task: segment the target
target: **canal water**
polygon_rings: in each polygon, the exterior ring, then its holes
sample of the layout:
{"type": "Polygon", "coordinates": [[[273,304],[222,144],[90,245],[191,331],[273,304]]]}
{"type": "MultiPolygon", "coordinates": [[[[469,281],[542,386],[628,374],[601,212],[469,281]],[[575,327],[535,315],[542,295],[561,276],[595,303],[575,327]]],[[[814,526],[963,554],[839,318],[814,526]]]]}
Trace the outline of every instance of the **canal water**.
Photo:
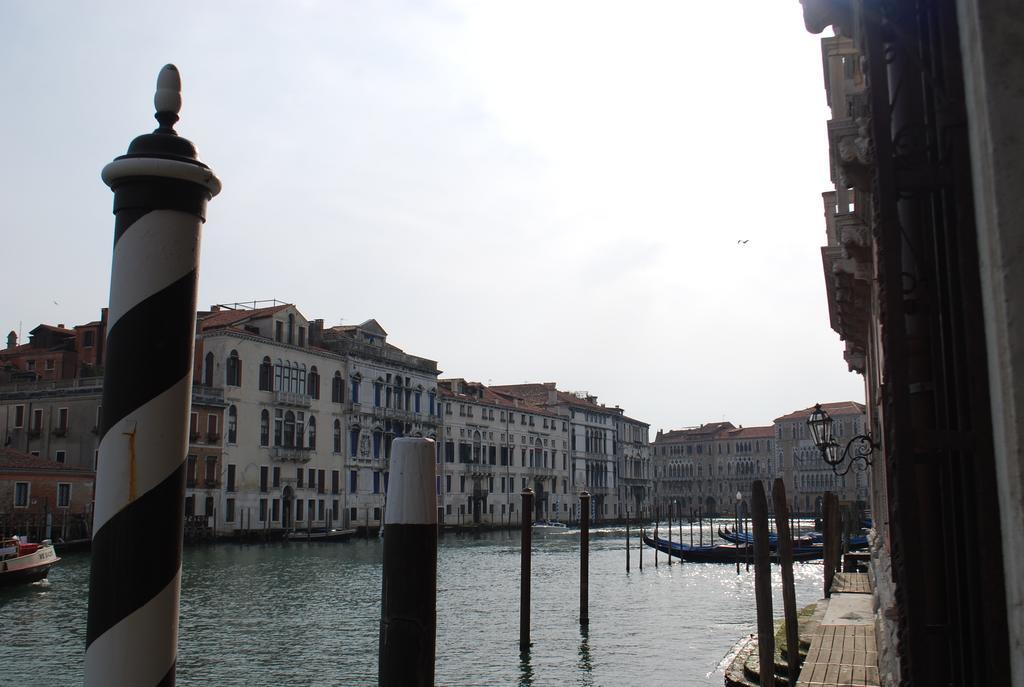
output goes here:
{"type": "MultiPolygon", "coordinates": [[[[438,622],[436,678],[437,685],[722,685],[720,664],[736,641],[755,630],[753,568],[737,575],[735,566],[716,564],[667,565],[663,553],[655,569],[653,549],[644,549],[644,571],[637,570],[637,538],[632,537],[631,571],[626,574],[623,528],[591,532],[589,631],[581,632],[578,621],[579,532],[534,533],[532,651],[523,661],[518,651],[519,532],[449,533],[441,537],[438,559],[438,622]]],[[[375,538],[339,544],[293,543],[209,546],[185,550],[177,678],[181,686],[322,686],[376,684],[382,546],[375,538]]],[[[52,570],[48,581],[21,588],[0,590],[0,624],[4,628],[0,657],[4,674],[23,687],[61,687],[82,684],[89,564],[88,554],[69,554],[52,570]]],[[[821,596],[821,563],[797,563],[795,572],[798,606],[812,602],[821,596]]],[[[776,616],[781,616],[781,591],[777,566],[773,568],[776,616]]]]}

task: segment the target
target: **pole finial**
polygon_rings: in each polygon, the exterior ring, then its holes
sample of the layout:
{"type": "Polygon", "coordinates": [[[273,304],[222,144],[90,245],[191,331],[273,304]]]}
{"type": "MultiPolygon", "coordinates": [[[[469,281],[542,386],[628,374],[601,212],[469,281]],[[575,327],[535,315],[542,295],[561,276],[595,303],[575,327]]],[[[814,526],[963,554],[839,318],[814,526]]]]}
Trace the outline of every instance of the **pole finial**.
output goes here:
{"type": "Polygon", "coordinates": [[[156,132],[168,134],[175,134],[173,126],[179,119],[178,115],[181,105],[181,84],[179,72],[174,64],[166,64],[158,74],[154,103],[156,111],[155,116],[160,125],[156,132]]]}

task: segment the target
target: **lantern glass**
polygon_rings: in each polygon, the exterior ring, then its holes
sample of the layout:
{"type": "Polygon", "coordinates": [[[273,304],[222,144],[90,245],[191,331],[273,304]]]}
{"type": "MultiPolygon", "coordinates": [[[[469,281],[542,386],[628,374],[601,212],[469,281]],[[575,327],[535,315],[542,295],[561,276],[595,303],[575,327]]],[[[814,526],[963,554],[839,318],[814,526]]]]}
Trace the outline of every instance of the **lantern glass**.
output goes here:
{"type": "Polygon", "coordinates": [[[823,453],[823,457],[826,463],[831,466],[835,466],[839,464],[840,458],[838,454],[838,444],[834,441],[832,441],[824,447],[823,453]]]}
{"type": "Polygon", "coordinates": [[[832,444],[832,419],[826,411],[818,403],[806,422],[810,429],[814,443],[820,450],[824,450],[826,446],[832,444]]]}

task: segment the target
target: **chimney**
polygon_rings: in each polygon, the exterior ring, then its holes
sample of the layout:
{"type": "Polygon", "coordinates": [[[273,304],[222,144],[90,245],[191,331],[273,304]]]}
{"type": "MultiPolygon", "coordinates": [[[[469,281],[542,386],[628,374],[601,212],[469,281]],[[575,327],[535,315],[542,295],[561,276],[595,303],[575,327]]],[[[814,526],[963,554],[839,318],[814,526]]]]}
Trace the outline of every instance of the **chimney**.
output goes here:
{"type": "Polygon", "coordinates": [[[321,346],[323,339],[323,333],[324,321],[321,317],[320,319],[313,320],[308,323],[308,338],[310,346],[321,346]]]}
{"type": "Polygon", "coordinates": [[[16,332],[12,330],[9,333],[7,339],[7,348],[9,349],[13,348],[17,346],[17,340],[18,338],[16,332]]]}
{"type": "Polygon", "coordinates": [[[65,328],[65,324],[63,323],[59,323],[57,326],[58,328],[63,329],[65,328]]]}
{"type": "Polygon", "coordinates": [[[215,313],[220,311],[221,309],[219,305],[211,305],[210,310],[211,313],[215,313]]]}

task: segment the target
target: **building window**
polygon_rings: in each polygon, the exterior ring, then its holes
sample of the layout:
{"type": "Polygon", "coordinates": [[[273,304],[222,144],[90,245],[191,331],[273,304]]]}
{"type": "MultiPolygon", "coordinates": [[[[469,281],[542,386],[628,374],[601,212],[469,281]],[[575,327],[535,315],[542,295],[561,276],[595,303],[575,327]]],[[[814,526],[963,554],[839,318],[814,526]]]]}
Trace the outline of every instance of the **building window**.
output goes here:
{"type": "Polygon", "coordinates": [[[269,446],[269,414],[268,410],[264,409],[261,411],[260,424],[260,446],[269,446]]]}
{"type": "Polygon", "coordinates": [[[373,459],[380,459],[380,453],[382,434],[380,431],[374,431],[372,435],[373,455],[373,459]]]}
{"type": "Polygon", "coordinates": [[[340,420],[336,419],[334,420],[333,437],[333,449],[334,453],[339,454],[341,453],[342,449],[341,445],[342,439],[341,425],[340,420]]]}
{"type": "Polygon", "coordinates": [[[380,472],[374,470],[373,475],[373,489],[372,493],[376,494],[380,493],[380,472]]]}
{"type": "Polygon", "coordinates": [[[213,386],[214,364],[214,356],[212,352],[208,352],[204,358],[203,378],[203,384],[206,386],[213,386]]]}
{"type": "Polygon", "coordinates": [[[95,331],[89,330],[84,332],[83,343],[83,348],[92,348],[95,344],[95,331]]]}
{"type": "Polygon", "coordinates": [[[25,405],[15,405],[14,424],[14,428],[22,428],[24,425],[24,417],[25,405]]]}
{"type": "Polygon", "coordinates": [[[284,412],[283,431],[283,438],[282,445],[288,447],[292,447],[296,445],[296,431],[295,414],[291,410],[284,412]]]}
{"type": "Polygon", "coordinates": [[[264,493],[268,492],[268,486],[269,468],[266,466],[260,466],[260,491],[264,493]]]}
{"type": "Polygon", "coordinates": [[[236,499],[230,497],[226,499],[225,506],[225,522],[235,522],[235,507],[236,499]]]}
{"type": "MultiPolygon", "coordinates": [[[[340,490],[340,472],[337,470],[332,470],[332,494],[338,494],[340,490]]],[[[337,507],[335,505],[334,512],[337,512],[337,507]]]]}
{"type": "Polygon", "coordinates": [[[351,381],[351,390],[350,394],[351,402],[355,404],[359,403],[359,398],[360,378],[353,378],[351,381]]]}
{"type": "Polygon", "coordinates": [[[15,482],[14,499],[14,507],[19,508],[27,508],[29,504],[30,486],[29,482],[15,482]]]}
{"type": "Polygon", "coordinates": [[[194,488],[196,483],[197,455],[187,455],[186,476],[186,485],[190,488],[194,488]]]}
{"type": "Polygon", "coordinates": [[[207,456],[205,460],[205,473],[204,478],[206,487],[213,488],[217,487],[217,479],[218,475],[217,468],[217,458],[214,456],[207,456]]]}
{"type": "Polygon", "coordinates": [[[259,521],[265,522],[267,518],[267,499],[262,497],[259,501],[259,521]]]}
{"type": "Polygon", "coordinates": [[[374,407],[381,407],[381,394],[382,386],[380,382],[375,382],[373,386],[374,388],[374,407]]]}
{"type": "Polygon", "coordinates": [[[227,467],[227,480],[226,491],[231,492],[235,492],[235,488],[236,464],[229,464],[227,467]]]}
{"type": "Polygon", "coordinates": [[[302,521],[304,518],[303,514],[304,502],[301,498],[295,501],[295,517],[296,521],[302,521]]]}
{"type": "Polygon", "coordinates": [[[259,390],[264,391],[273,391],[273,382],[274,368],[269,357],[264,357],[259,369],[259,390]]]}
{"type": "Polygon", "coordinates": [[[316,424],[315,417],[311,415],[308,420],[308,438],[307,447],[312,450],[315,450],[316,446],[316,424]]]}
{"type": "Polygon", "coordinates": [[[356,470],[350,470],[349,481],[349,493],[354,495],[357,491],[358,479],[358,474],[356,470]]]}
{"type": "Polygon", "coordinates": [[[332,380],[332,389],[331,400],[335,403],[343,403],[343,380],[340,372],[336,372],[332,380]]]}
{"type": "Polygon", "coordinates": [[[241,373],[241,362],[237,350],[232,350],[228,357],[226,367],[226,385],[231,386],[240,387],[242,378],[241,373]]]}
{"type": "Polygon", "coordinates": [[[62,464],[66,462],[66,452],[63,450],[57,450],[55,453],[55,458],[56,462],[62,464]]]}
{"type": "Polygon", "coordinates": [[[307,388],[308,393],[311,398],[316,399],[320,399],[320,379],[317,367],[315,366],[311,366],[308,379],[307,388]]]}
{"type": "Polygon", "coordinates": [[[272,472],[272,485],[275,489],[280,487],[280,480],[281,472],[279,466],[274,466],[272,472]]]}
{"type": "Polygon", "coordinates": [[[208,425],[207,429],[208,439],[211,442],[215,442],[219,439],[219,435],[218,431],[219,427],[218,417],[214,414],[208,414],[208,425]]]}
{"type": "Polygon", "coordinates": [[[350,431],[350,457],[357,457],[359,436],[360,432],[359,428],[352,428],[350,431]]]}
{"type": "Polygon", "coordinates": [[[31,431],[38,433],[41,432],[42,424],[43,410],[38,408],[33,410],[32,417],[31,431]]]}
{"type": "Polygon", "coordinates": [[[228,444],[233,444],[237,443],[237,409],[235,405],[230,405],[228,409],[227,440],[228,444]]]}

